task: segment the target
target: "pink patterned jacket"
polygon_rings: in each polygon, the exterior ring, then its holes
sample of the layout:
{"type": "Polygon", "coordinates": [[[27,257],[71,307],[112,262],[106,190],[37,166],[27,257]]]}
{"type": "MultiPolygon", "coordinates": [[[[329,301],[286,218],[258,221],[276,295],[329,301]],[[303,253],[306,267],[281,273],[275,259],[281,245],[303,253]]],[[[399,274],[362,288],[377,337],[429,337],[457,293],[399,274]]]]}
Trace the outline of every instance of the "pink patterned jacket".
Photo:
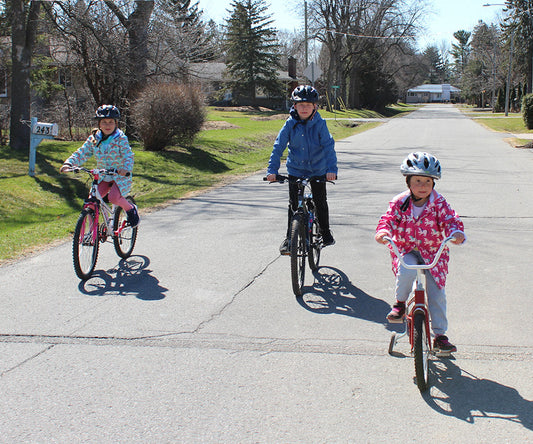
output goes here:
{"type": "MultiPolygon", "coordinates": [[[[409,189],[394,197],[390,203],[388,211],[381,217],[375,232],[385,232],[393,238],[401,254],[405,254],[417,249],[426,263],[431,263],[443,239],[457,231],[463,232],[464,226],[456,212],[451,208],[443,196],[433,190],[425,208],[419,218],[415,219],[412,212],[413,204],[411,199],[405,212],[400,208],[410,194],[409,189]]],[[[444,288],[448,271],[449,251],[446,246],[436,266],[430,271],[439,288],[444,288]]],[[[393,273],[397,275],[399,262],[389,245],[391,252],[393,273]]]]}
{"type": "MultiPolygon", "coordinates": [[[[105,141],[102,141],[102,134],[100,130],[89,136],[83,145],[64,162],[71,164],[79,167],[94,155],[97,163],[97,168],[111,169],[112,168],[119,169],[123,168],[131,173],[134,162],[134,154],[129,144],[128,138],[118,127],[115,132],[108,137],[105,141]]],[[[122,196],[127,196],[131,190],[132,184],[132,175],[127,176],[113,176],[113,180],[117,185],[122,196]]],[[[110,180],[106,177],[102,177],[99,182],[110,180]]]]}

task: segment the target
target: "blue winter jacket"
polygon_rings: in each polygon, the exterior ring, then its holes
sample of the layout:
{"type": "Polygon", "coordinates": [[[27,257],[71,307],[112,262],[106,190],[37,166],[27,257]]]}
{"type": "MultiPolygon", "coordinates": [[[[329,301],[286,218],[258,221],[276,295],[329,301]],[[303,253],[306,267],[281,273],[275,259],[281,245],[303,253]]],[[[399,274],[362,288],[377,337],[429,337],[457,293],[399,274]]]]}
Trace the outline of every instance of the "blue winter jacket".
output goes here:
{"type": "Polygon", "coordinates": [[[281,156],[288,144],[288,155],[286,165],[288,174],[297,177],[311,177],[322,176],[328,173],[337,173],[337,160],[334,147],[335,143],[327,127],[325,120],[316,111],[310,120],[302,121],[293,106],[290,111],[290,115],[275,140],[269,162],[267,174],[278,174],[281,156]]]}

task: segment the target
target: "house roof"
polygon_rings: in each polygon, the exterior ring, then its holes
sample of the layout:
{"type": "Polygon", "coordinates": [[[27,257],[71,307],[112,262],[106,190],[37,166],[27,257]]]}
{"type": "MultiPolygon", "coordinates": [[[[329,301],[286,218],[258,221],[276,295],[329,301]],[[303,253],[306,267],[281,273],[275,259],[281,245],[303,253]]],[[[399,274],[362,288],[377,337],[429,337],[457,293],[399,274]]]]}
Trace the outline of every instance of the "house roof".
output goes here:
{"type": "Polygon", "coordinates": [[[451,92],[460,92],[461,90],[449,84],[423,84],[425,85],[420,85],[413,88],[408,89],[408,92],[412,92],[417,93],[415,92],[437,93],[443,93],[444,90],[447,90],[451,92]]]}

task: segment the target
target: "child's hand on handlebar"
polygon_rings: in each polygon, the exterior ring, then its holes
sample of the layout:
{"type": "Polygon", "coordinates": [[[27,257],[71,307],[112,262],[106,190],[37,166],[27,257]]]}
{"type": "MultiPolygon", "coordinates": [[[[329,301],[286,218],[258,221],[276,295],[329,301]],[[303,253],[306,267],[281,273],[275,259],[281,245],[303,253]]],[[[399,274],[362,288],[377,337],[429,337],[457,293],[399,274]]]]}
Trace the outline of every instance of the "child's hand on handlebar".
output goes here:
{"type": "Polygon", "coordinates": [[[327,173],[326,176],[326,180],[331,181],[335,181],[337,179],[337,175],[334,173],[327,173]]]}
{"type": "Polygon", "coordinates": [[[390,236],[389,234],[383,231],[376,233],[375,238],[375,240],[379,243],[383,244],[387,244],[389,242],[383,238],[387,237],[385,236],[390,236]]]}
{"type": "Polygon", "coordinates": [[[276,174],[268,174],[266,177],[269,182],[274,182],[278,179],[277,178],[276,174]]]}
{"type": "Polygon", "coordinates": [[[63,164],[60,169],[60,173],[66,173],[71,171],[72,169],[72,165],[68,164],[63,164]]]}
{"type": "Polygon", "coordinates": [[[465,240],[465,238],[464,234],[460,232],[457,232],[453,234],[453,238],[450,242],[454,244],[458,245],[462,244],[465,240]]]}

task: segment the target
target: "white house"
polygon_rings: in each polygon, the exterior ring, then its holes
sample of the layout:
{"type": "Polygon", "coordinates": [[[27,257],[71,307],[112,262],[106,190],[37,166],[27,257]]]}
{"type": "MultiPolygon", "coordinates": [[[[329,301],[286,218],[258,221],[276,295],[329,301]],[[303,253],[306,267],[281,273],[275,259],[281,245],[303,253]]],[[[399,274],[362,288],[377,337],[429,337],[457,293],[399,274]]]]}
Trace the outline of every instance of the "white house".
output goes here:
{"type": "Polygon", "coordinates": [[[459,97],[461,90],[449,84],[423,84],[407,90],[406,103],[420,103],[443,102],[449,102],[459,97]]]}

